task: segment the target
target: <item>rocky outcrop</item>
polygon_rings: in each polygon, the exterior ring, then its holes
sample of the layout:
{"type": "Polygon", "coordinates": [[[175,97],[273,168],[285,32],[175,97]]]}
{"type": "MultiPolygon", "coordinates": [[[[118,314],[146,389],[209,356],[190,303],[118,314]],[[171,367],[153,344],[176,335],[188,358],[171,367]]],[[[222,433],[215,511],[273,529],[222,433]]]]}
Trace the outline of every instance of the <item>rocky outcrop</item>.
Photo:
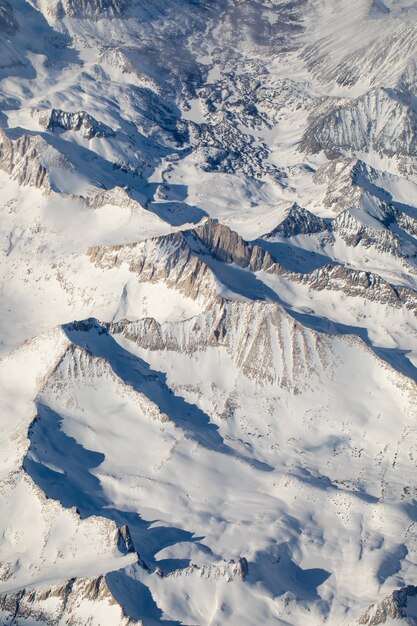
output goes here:
{"type": "Polygon", "coordinates": [[[258,246],[245,241],[242,237],[228,227],[212,219],[207,219],[204,224],[191,231],[187,231],[189,235],[195,236],[204,246],[203,252],[208,253],[216,259],[228,263],[234,263],[242,268],[248,268],[253,271],[267,270],[274,262],[273,257],[267,252],[258,246]]]}
{"type": "Polygon", "coordinates": [[[395,591],[389,596],[380,602],[372,605],[369,609],[362,614],[356,622],[357,626],[377,626],[385,624],[391,624],[393,619],[396,623],[411,626],[417,626],[417,587],[410,585],[395,591]]]}
{"type": "MultiPolygon", "coordinates": [[[[403,250],[400,238],[388,229],[379,221],[368,217],[368,221],[373,222],[374,226],[361,222],[359,218],[360,212],[355,215],[350,211],[346,210],[337,217],[333,222],[333,231],[349,246],[355,247],[360,245],[365,248],[370,248],[372,247],[382,253],[387,253],[399,257],[409,256],[403,250]]],[[[411,250],[409,254],[417,252],[417,247],[415,250],[411,250]]]]}
{"type": "Polygon", "coordinates": [[[416,245],[417,243],[417,218],[410,215],[404,213],[398,210],[394,210],[393,214],[394,214],[396,223],[401,227],[403,231],[415,238],[416,238],[416,245]]]}
{"type": "MultiPolygon", "coordinates": [[[[269,253],[258,246],[246,241],[236,233],[214,220],[209,219],[195,229],[174,233],[135,244],[109,247],[90,247],[87,253],[93,263],[104,269],[116,268],[126,263],[131,272],[135,274],[140,282],[161,282],[208,307],[219,299],[219,280],[210,264],[210,257],[228,264],[232,263],[243,269],[253,272],[263,272],[274,275],[286,281],[303,284],[316,291],[330,290],[342,292],[348,296],[359,297],[400,308],[404,306],[409,309],[414,309],[417,304],[417,294],[410,288],[393,286],[378,275],[340,265],[326,265],[307,274],[286,270],[269,253]]],[[[378,241],[379,247],[398,245],[396,237],[389,232],[386,240],[378,241]]],[[[370,240],[363,238],[371,245],[375,244],[374,238],[370,240]]],[[[352,241],[352,245],[359,242],[357,238],[352,241]]],[[[344,222],[342,217],[341,232],[344,222]]]]}
{"type": "MultiPolygon", "coordinates": [[[[279,276],[287,280],[308,285],[311,289],[321,291],[325,289],[339,291],[353,297],[357,296],[398,307],[404,306],[410,309],[417,307],[417,294],[411,289],[393,286],[379,276],[365,271],[358,271],[345,266],[337,265],[327,265],[310,273],[300,273],[287,271],[268,253],[257,246],[245,241],[238,235],[226,227],[213,220],[207,220],[203,226],[197,227],[194,232],[205,245],[209,253],[219,260],[237,265],[255,272],[262,271],[279,276]]],[[[401,249],[398,237],[389,231],[382,228],[371,237],[371,229],[364,228],[363,239],[369,246],[376,245],[383,251],[391,251],[394,255],[401,249]]],[[[345,220],[350,223],[349,217],[341,217],[339,228],[342,233],[347,235],[345,220]]],[[[351,243],[357,245],[358,241],[358,233],[351,243]]]]}
{"type": "Polygon", "coordinates": [[[137,244],[108,247],[90,247],[87,253],[93,263],[104,269],[119,267],[123,264],[127,264],[131,272],[135,274],[140,282],[164,282],[168,287],[177,289],[194,300],[199,300],[206,304],[218,295],[218,286],[214,274],[207,264],[192,251],[183,232],[177,232],[158,238],[150,239],[137,244]]]}
{"type": "Polygon", "coordinates": [[[326,366],[331,348],[326,336],[317,334],[301,326],[278,305],[270,302],[232,302],[222,301],[205,313],[186,321],[175,324],[169,323],[160,324],[151,317],[135,322],[120,321],[110,325],[110,333],[121,334],[146,350],[169,350],[191,355],[196,352],[212,347],[223,347],[246,376],[262,385],[277,385],[296,392],[310,384],[326,366]]]}
{"type": "Polygon", "coordinates": [[[72,130],[80,133],[83,137],[87,139],[109,137],[114,136],[114,132],[109,126],[98,121],[85,111],[80,111],[71,113],[58,109],[53,108],[49,110],[39,110],[34,113],[39,116],[39,120],[42,126],[47,130],[53,132],[57,130],[67,131],[72,130]]]}
{"type": "Polygon", "coordinates": [[[398,308],[404,307],[413,311],[417,311],[417,293],[411,289],[404,287],[392,285],[376,274],[360,270],[354,270],[345,266],[337,265],[327,265],[308,274],[298,274],[292,273],[291,277],[293,281],[308,285],[310,289],[320,291],[326,290],[331,291],[339,291],[351,297],[361,297],[365,299],[398,308]]]}
{"type": "Polygon", "coordinates": [[[211,258],[228,264],[233,263],[239,267],[253,272],[265,271],[278,266],[270,254],[258,246],[245,241],[235,232],[215,220],[207,219],[202,225],[192,230],[180,231],[156,238],[152,238],[140,243],[127,245],[108,247],[90,247],[87,253],[93,263],[104,269],[119,267],[125,262],[141,282],[164,282],[168,287],[177,289],[185,295],[207,306],[218,298],[219,290],[219,280],[209,263],[211,258]]]}
{"type": "Polygon", "coordinates": [[[300,145],[301,149],[311,153],[318,153],[323,151],[329,159],[337,159],[344,156],[349,156],[359,152],[373,152],[391,158],[396,158],[401,163],[411,164],[411,160],[415,160],[415,149],[417,138],[417,118],[412,108],[401,93],[393,89],[377,88],[352,101],[344,102],[327,112],[321,114],[313,113],[300,145]]]}
{"type": "Polygon", "coordinates": [[[301,207],[295,202],[287,212],[286,216],[281,223],[270,232],[262,237],[265,239],[271,239],[275,237],[282,237],[287,238],[302,234],[313,234],[328,231],[329,227],[328,223],[323,219],[317,216],[306,209],[301,207]]]}
{"type": "Polygon", "coordinates": [[[48,588],[26,589],[0,596],[0,615],[4,625],[12,624],[18,626],[29,623],[40,623],[44,626],[54,626],[59,623],[64,623],[70,626],[77,626],[88,623],[92,626],[101,626],[113,624],[120,626],[141,626],[143,622],[130,619],[110,591],[104,576],[100,576],[93,578],[77,579],[73,578],[48,588]]]}
{"type": "Polygon", "coordinates": [[[126,188],[117,186],[108,190],[100,191],[95,195],[85,198],[85,202],[88,207],[93,209],[97,209],[107,205],[113,205],[128,208],[132,210],[142,209],[143,210],[139,202],[131,198],[126,188]]]}
{"type": "Polygon", "coordinates": [[[331,209],[336,212],[342,211],[350,207],[359,206],[363,194],[363,190],[355,184],[354,176],[355,168],[357,161],[350,158],[334,159],[317,169],[313,177],[314,182],[325,187],[325,194],[323,200],[324,206],[331,209]]]}
{"type": "Polygon", "coordinates": [[[149,239],[141,243],[109,247],[90,247],[87,253],[93,263],[104,269],[119,267],[125,262],[141,282],[164,282],[168,287],[177,289],[186,295],[207,305],[217,298],[219,291],[217,278],[210,264],[210,258],[229,264],[233,263],[239,267],[253,272],[265,271],[277,266],[272,256],[260,247],[245,241],[235,232],[215,220],[207,219],[203,224],[192,230],[180,231],[156,238],[149,239]]]}
{"type": "Polygon", "coordinates": [[[174,578],[188,576],[198,576],[203,579],[215,581],[220,579],[224,579],[228,582],[231,582],[236,579],[244,582],[249,572],[249,566],[246,557],[241,557],[236,561],[232,559],[219,564],[218,563],[199,566],[195,564],[192,564],[185,568],[179,570],[175,570],[166,576],[168,578],[174,578]]]}
{"type": "Polygon", "coordinates": [[[350,88],[362,83],[374,86],[380,84],[392,84],[396,78],[414,64],[417,33],[412,5],[380,0],[364,3],[365,14],[358,10],[353,10],[347,4],[345,12],[339,11],[343,16],[339,23],[325,37],[318,31],[318,40],[305,46],[302,54],[312,75],[323,84],[335,84],[342,87],[350,88]],[[346,37],[350,44],[346,47],[337,45],[341,37],[346,37]],[[380,28],[383,20],[384,28],[380,28]]]}
{"type": "MultiPolygon", "coordinates": [[[[151,419],[163,422],[169,421],[169,417],[159,409],[158,405],[154,403],[144,394],[125,384],[115,373],[106,359],[92,354],[87,350],[77,345],[71,343],[46,382],[43,393],[62,398],[64,389],[67,392],[77,388],[86,381],[102,379],[106,380],[106,384],[115,384],[121,392],[132,396],[145,415],[151,419]]],[[[122,552],[134,552],[135,550],[127,525],[117,530],[115,544],[123,547],[122,552]]],[[[99,333],[105,333],[105,328],[98,325],[96,320],[85,320],[80,322],[74,322],[66,326],[67,329],[84,332],[94,329],[99,333]]],[[[68,406],[72,406],[75,399],[68,397],[68,406]]]]}
{"type": "Polygon", "coordinates": [[[129,530],[129,528],[126,524],[117,529],[117,541],[118,547],[121,552],[130,553],[135,551],[135,547],[129,530]]]}
{"type": "Polygon", "coordinates": [[[62,182],[66,176],[74,174],[76,169],[73,163],[70,159],[47,142],[43,137],[33,134],[21,136],[15,139],[10,139],[6,130],[0,129],[0,169],[9,174],[10,178],[25,186],[34,186],[46,193],[61,192],[62,182]],[[53,171],[60,172],[54,180],[53,171]]]}
{"type": "MultiPolygon", "coordinates": [[[[51,191],[47,173],[47,169],[43,161],[42,156],[45,151],[48,147],[47,143],[39,136],[34,136],[24,135],[15,140],[9,139],[5,131],[0,128],[0,168],[21,184],[24,185],[32,185],[47,191],[51,191]]],[[[60,160],[60,155],[56,152],[56,158],[60,160]]]]}
{"type": "Polygon", "coordinates": [[[219,172],[227,174],[233,174],[242,173],[249,177],[260,178],[269,173],[273,173],[274,169],[268,162],[269,151],[266,145],[256,140],[251,134],[243,132],[230,118],[229,113],[221,110],[211,114],[210,123],[201,123],[197,124],[191,121],[189,124],[194,140],[199,146],[198,152],[201,159],[203,170],[210,172],[219,172]]]}
{"type": "Polygon", "coordinates": [[[50,0],[49,11],[52,16],[57,19],[67,15],[72,18],[93,19],[121,17],[129,4],[126,0],[50,0]]]}
{"type": "Polygon", "coordinates": [[[373,203],[382,207],[387,206],[392,200],[393,196],[380,187],[379,176],[386,176],[391,180],[396,177],[389,176],[385,173],[379,172],[361,160],[348,157],[341,157],[332,160],[318,168],[313,175],[313,180],[316,184],[321,185],[325,188],[323,200],[324,206],[338,213],[350,208],[361,208],[368,203],[370,197],[373,203]]]}

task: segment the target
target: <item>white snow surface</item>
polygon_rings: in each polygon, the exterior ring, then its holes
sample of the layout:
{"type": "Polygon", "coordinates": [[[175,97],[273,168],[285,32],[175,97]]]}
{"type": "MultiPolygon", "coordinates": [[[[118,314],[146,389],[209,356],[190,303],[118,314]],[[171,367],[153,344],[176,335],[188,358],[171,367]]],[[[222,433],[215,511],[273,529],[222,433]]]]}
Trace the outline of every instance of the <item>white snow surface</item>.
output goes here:
{"type": "Polygon", "coordinates": [[[411,595],[401,617],[379,610],[394,591],[417,580],[416,506],[417,498],[417,89],[417,4],[408,0],[283,0],[0,0],[0,622],[6,625],[154,626],[158,624],[198,626],[417,624],[415,598],[411,595]]]}

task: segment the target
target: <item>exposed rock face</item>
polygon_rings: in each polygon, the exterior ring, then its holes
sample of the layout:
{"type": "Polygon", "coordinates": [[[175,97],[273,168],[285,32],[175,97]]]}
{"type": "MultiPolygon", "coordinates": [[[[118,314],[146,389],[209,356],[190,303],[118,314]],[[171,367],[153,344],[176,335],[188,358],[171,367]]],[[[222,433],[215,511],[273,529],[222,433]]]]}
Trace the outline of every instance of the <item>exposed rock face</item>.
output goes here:
{"type": "Polygon", "coordinates": [[[287,237],[295,236],[301,234],[312,234],[322,232],[329,230],[329,226],[325,220],[315,215],[306,209],[301,207],[296,203],[294,203],[287,213],[287,215],[281,223],[269,233],[263,236],[266,239],[270,239],[276,236],[287,237]]]}
{"type": "Polygon", "coordinates": [[[216,259],[228,263],[234,263],[240,267],[244,268],[248,268],[252,271],[256,271],[265,270],[273,264],[274,260],[269,253],[258,246],[249,243],[243,240],[241,236],[226,226],[221,224],[215,220],[207,219],[203,225],[198,227],[193,231],[187,231],[191,234],[197,236],[198,240],[204,244],[206,251],[216,259]]]}
{"type": "Polygon", "coordinates": [[[52,109],[48,111],[38,111],[41,123],[45,129],[50,131],[61,130],[67,131],[71,130],[79,132],[87,139],[115,136],[113,130],[108,126],[98,121],[86,112],[82,111],[71,113],[57,109],[52,109]]]}
{"type": "Polygon", "coordinates": [[[246,376],[262,385],[276,385],[296,391],[310,383],[326,365],[330,345],[325,335],[316,335],[300,325],[293,319],[277,304],[261,302],[242,303],[236,302],[221,302],[207,312],[189,320],[175,325],[167,323],[161,324],[150,318],[136,322],[118,322],[110,325],[111,333],[119,333],[147,350],[170,350],[190,354],[212,347],[224,347],[238,366],[246,376]],[[288,359],[288,354],[293,355],[288,359]]]}
{"type": "MultiPolygon", "coordinates": [[[[380,187],[378,179],[381,173],[360,159],[356,159],[348,157],[342,157],[331,160],[317,169],[312,179],[318,184],[325,186],[324,205],[337,213],[353,207],[362,207],[366,202],[367,198],[372,197],[373,201],[377,201],[384,205],[389,205],[392,200],[392,195],[380,187]]],[[[386,174],[390,182],[394,182],[398,177],[386,174]]]]}
{"type": "MultiPolygon", "coordinates": [[[[368,272],[354,270],[344,266],[336,265],[328,265],[309,273],[298,273],[285,270],[275,261],[271,255],[258,247],[247,242],[224,226],[209,220],[201,227],[197,228],[195,232],[205,244],[210,252],[215,258],[247,268],[254,272],[262,271],[279,276],[291,281],[308,284],[311,289],[320,291],[325,289],[341,291],[351,296],[358,296],[399,307],[404,305],[412,310],[417,304],[417,296],[413,290],[403,287],[394,287],[379,276],[368,272]]],[[[392,232],[383,230],[383,235],[379,237],[379,232],[371,238],[368,232],[365,241],[370,245],[378,245],[381,250],[401,249],[397,238],[392,232]]],[[[351,245],[358,244],[357,238],[352,236],[351,245]]],[[[341,225],[340,230],[345,233],[341,225]]]]}
{"type": "Polygon", "coordinates": [[[391,84],[398,75],[405,74],[413,64],[417,33],[413,4],[392,2],[388,0],[374,0],[357,6],[358,12],[345,6],[345,10],[340,12],[343,16],[338,25],[325,36],[318,30],[316,41],[304,47],[303,54],[312,75],[323,84],[330,83],[349,88],[362,84],[370,85],[391,84]],[[344,34],[351,45],[346,47],[334,45],[344,34]],[[381,20],[384,20],[385,28],[381,30],[381,20]],[[367,41],[362,40],[365,34],[367,41]]]}
{"type": "Polygon", "coordinates": [[[123,525],[117,531],[118,535],[117,540],[118,538],[118,546],[120,551],[124,551],[128,553],[135,551],[135,547],[132,540],[129,529],[128,525],[123,525]]]}
{"type": "Polygon", "coordinates": [[[417,122],[415,114],[402,93],[393,89],[375,89],[357,99],[341,105],[324,114],[317,117],[316,122],[312,120],[302,140],[301,148],[309,152],[317,153],[323,150],[330,160],[353,154],[357,152],[367,152],[372,151],[390,158],[415,158],[415,149],[417,137],[417,122]],[[366,124],[367,132],[362,131],[366,124]]]}
{"type": "MultiPolygon", "coordinates": [[[[358,41],[360,45],[345,53],[342,47],[335,56],[328,53],[329,37],[320,37],[318,41],[307,46],[303,51],[303,55],[312,74],[322,83],[335,82],[338,86],[353,87],[361,81],[365,81],[372,86],[378,85],[385,81],[390,82],[396,73],[406,72],[413,60],[417,34],[414,19],[409,17],[413,15],[412,5],[409,14],[405,6],[394,5],[387,9],[388,2],[377,1],[368,3],[368,17],[377,20],[390,14],[400,18],[396,23],[393,19],[388,32],[381,33],[380,29],[374,31],[374,37],[364,46],[359,35],[358,41]]],[[[335,29],[330,38],[340,37],[340,30],[335,29]]],[[[363,35],[363,24],[357,23],[356,28],[363,35]]],[[[351,26],[349,16],[352,20],[353,11],[347,18],[345,26],[351,26]]]]}
{"type": "Polygon", "coordinates": [[[0,168],[6,172],[14,179],[23,185],[32,185],[50,192],[50,187],[47,175],[47,170],[42,161],[42,154],[48,147],[45,141],[39,137],[24,135],[16,140],[10,140],[7,136],[5,131],[0,128],[0,168]]]}
{"type": "Polygon", "coordinates": [[[241,557],[238,561],[232,560],[219,564],[212,564],[200,566],[192,564],[185,568],[168,574],[166,578],[171,578],[187,576],[198,576],[201,578],[214,581],[221,579],[224,579],[228,582],[232,582],[235,578],[243,582],[249,573],[249,566],[246,557],[241,557]]]}
{"type": "MultiPolygon", "coordinates": [[[[145,394],[135,391],[129,387],[125,387],[122,382],[114,373],[107,360],[101,357],[94,356],[88,351],[75,344],[71,344],[61,358],[48,382],[48,388],[58,395],[62,393],[63,388],[76,388],[83,381],[87,379],[103,379],[124,389],[125,393],[134,395],[136,401],[141,410],[152,419],[164,422],[169,420],[168,416],[163,413],[155,403],[151,402],[145,394]]],[[[125,525],[118,529],[115,542],[124,553],[136,552],[131,538],[128,526],[125,525]]],[[[79,321],[67,326],[77,330],[85,331],[97,326],[95,320],[79,321]]],[[[100,327],[99,332],[105,333],[105,329],[100,327]]],[[[74,400],[69,400],[70,405],[74,400]]]]}
{"type": "Polygon", "coordinates": [[[345,242],[348,246],[356,246],[360,244],[365,248],[373,247],[381,252],[389,253],[400,257],[405,256],[399,237],[385,227],[374,218],[374,227],[361,223],[357,216],[353,215],[351,211],[346,210],[337,217],[333,222],[333,229],[345,242]]]}
{"type": "MultiPolygon", "coordinates": [[[[393,286],[378,275],[340,265],[327,265],[308,273],[293,272],[285,269],[267,252],[258,246],[245,241],[237,234],[215,220],[208,220],[194,230],[178,232],[137,244],[109,247],[93,247],[86,251],[92,262],[103,269],[119,267],[125,262],[141,282],[163,282],[171,288],[177,289],[190,298],[198,300],[207,307],[218,299],[219,293],[217,278],[209,263],[209,257],[228,263],[233,263],[252,272],[265,272],[295,283],[301,283],[316,291],[330,290],[339,291],[353,297],[357,296],[384,304],[411,309],[417,306],[417,294],[410,288],[393,286]]],[[[362,235],[366,245],[377,245],[384,250],[399,245],[396,236],[389,232],[381,238],[377,236],[371,237],[365,229],[362,235]]],[[[343,225],[350,219],[342,216],[340,230],[353,246],[361,241],[359,226],[351,238],[343,225]]]]}
{"type": "Polygon", "coordinates": [[[192,251],[183,233],[177,232],[161,238],[150,239],[142,243],[108,248],[90,248],[87,252],[93,263],[102,268],[120,267],[125,262],[129,267],[130,271],[134,273],[141,282],[165,282],[168,287],[175,288],[191,298],[206,303],[217,296],[218,290],[215,278],[210,268],[196,255],[192,251]]]}
{"type": "MultiPolygon", "coordinates": [[[[257,246],[245,241],[227,227],[212,220],[207,220],[204,225],[193,231],[204,244],[211,255],[220,260],[249,269],[253,272],[263,271],[281,276],[291,281],[305,283],[313,290],[334,289],[352,296],[359,296],[386,304],[389,303],[395,306],[405,306],[411,309],[417,304],[417,295],[410,289],[393,286],[378,276],[367,272],[354,270],[343,266],[328,265],[307,274],[286,271],[277,263],[271,255],[257,246]]],[[[391,232],[383,228],[374,231],[358,224],[351,214],[346,211],[336,223],[335,231],[341,234],[349,245],[356,245],[362,240],[365,246],[374,246],[381,250],[398,254],[401,249],[398,237],[391,232]]],[[[327,228],[326,222],[315,216],[308,215],[295,209],[296,215],[307,229],[312,224],[313,228],[327,228]]]]}
{"type": "Polygon", "coordinates": [[[31,589],[23,589],[17,592],[0,596],[0,610],[3,625],[13,624],[18,626],[30,623],[40,623],[45,626],[53,626],[59,623],[64,623],[70,626],[77,626],[81,623],[88,623],[95,626],[101,626],[100,612],[104,611],[112,614],[115,622],[121,626],[141,626],[143,621],[135,621],[126,616],[122,608],[114,598],[109,589],[104,576],[94,578],[82,579],[71,579],[61,584],[49,588],[31,589]]]}
{"type": "MultiPolygon", "coordinates": [[[[232,626],[279,623],[294,626],[343,626],[396,581],[412,582],[417,540],[413,527],[417,489],[416,385],[417,339],[416,202],[417,0],[0,0],[0,249],[0,355],[18,351],[0,365],[0,624],[19,626],[126,626],[135,622],[232,626]],[[56,329],[46,341],[31,341],[47,328],[56,329]]],[[[364,626],[395,621],[416,625],[414,588],[394,595],[362,616],[364,626]]]]}
{"type": "Polygon", "coordinates": [[[405,214],[398,210],[392,212],[398,225],[407,233],[416,238],[417,238],[417,218],[409,215],[405,214]]]}
{"type": "Polygon", "coordinates": [[[202,225],[192,230],[177,232],[136,244],[103,248],[93,247],[86,251],[93,263],[102,268],[120,267],[124,263],[128,264],[130,271],[136,275],[140,282],[164,282],[168,287],[177,289],[185,295],[207,306],[217,298],[219,293],[219,282],[210,264],[210,257],[226,263],[233,263],[240,267],[254,272],[268,270],[273,268],[277,271],[278,266],[270,254],[258,246],[245,241],[238,234],[214,220],[206,220],[202,225]]]}
{"type": "Polygon", "coordinates": [[[67,15],[72,18],[82,18],[99,19],[104,17],[109,18],[122,16],[129,3],[125,0],[52,0],[50,6],[50,10],[53,16],[57,18],[67,15]]]}
{"type": "Polygon", "coordinates": [[[100,208],[106,205],[113,205],[130,208],[130,209],[135,210],[140,206],[138,202],[130,197],[126,189],[121,187],[115,187],[109,190],[101,191],[90,197],[85,198],[85,202],[88,207],[94,209],[100,208]]]}
{"type": "Polygon", "coordinates": [[[231,174],[241,172],[249,176],[260,177],[270,172],[274,169],[267,164],[268,150],[264,145],[254,139],[252,135],[244,133],[231,123],[228,114],[220,110],[211,115],[211,124],[205,123],[197,124],[190,122],[190,129],[196,141],[200,144],[204,157],[204,169],[210,172],[214,171],[231,174]]]}
{"type": "Polygon", "coordinates": [[[359,186],[355,185],[354,178],[355,167],[357,162],[353,159],[349,158],[334,159],[317,169],[313,178],[316,183],[327,186],[324,199],[324,205],[337,213],[353,206],[359,206],[363,191],[359,186]]]}
{"type": "Polygon", "coordinates": [[[16,139],[10,139],[5,130],[0,129],[0,169],[9,174],[10,178],[25,186],[34,186],[47,193],[61,190],[53,182],[51,174],[55,169],[60,175],[73,174],[75,171],[75,167],[71,160],[52,146],[44,139],[38,135],[23,135],[16,139]]]}
{"type": "Polygon", "coordinates": [[[309,274],[292,274],[290,279],[309,285],[310,288],[318,291],[327,290],[341,291],[347,295],[354,297],[356,296],[360,297],[383,304],[387,304],[398,308],[405,307],[410,310],[415,311],[417,306],[417,295],[414,290],[404,287],[395,287],[383,279],[378,275],[370,272],[355,270],[339,265],[327,265],[309,274]]]}
{"type": "Polygon", "coordinates": [[[417,626],[417,587],[410,585],[393,592],[392,594],[377,604],[372,605],[355,623],[359,626],[376,626],[384,624],[392,624],[391,620],[395,620],[395,623],[413,626],[417,626]]]}

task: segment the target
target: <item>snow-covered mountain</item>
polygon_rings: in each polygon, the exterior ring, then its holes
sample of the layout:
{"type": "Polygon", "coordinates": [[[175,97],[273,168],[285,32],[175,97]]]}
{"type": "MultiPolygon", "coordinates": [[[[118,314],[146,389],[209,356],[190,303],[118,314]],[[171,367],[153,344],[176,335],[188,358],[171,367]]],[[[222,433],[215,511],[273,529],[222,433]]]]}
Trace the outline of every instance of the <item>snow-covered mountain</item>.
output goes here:
{"type": "Polygon", "coordinates": [[[0,357],[0,623],[27,626],[36,624],[252,626],[332,626],[417,624],[417,418],[417,2],[407,0],[0,0],[0,232],[1,242],[0,357]]]}

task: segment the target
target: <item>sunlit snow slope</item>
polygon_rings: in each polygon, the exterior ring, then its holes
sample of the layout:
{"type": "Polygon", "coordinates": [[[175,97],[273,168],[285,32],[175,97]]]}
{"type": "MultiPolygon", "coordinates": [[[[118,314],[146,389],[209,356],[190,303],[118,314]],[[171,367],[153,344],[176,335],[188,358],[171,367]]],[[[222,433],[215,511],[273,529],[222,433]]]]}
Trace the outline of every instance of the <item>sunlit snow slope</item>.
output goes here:
{"type": "Polygon", "coordinates": [[[186,626],[369,626],[417,625],[417,1],[403,0],[0,0],[0,443],[0,621],[1,625],[186,626]]]}

